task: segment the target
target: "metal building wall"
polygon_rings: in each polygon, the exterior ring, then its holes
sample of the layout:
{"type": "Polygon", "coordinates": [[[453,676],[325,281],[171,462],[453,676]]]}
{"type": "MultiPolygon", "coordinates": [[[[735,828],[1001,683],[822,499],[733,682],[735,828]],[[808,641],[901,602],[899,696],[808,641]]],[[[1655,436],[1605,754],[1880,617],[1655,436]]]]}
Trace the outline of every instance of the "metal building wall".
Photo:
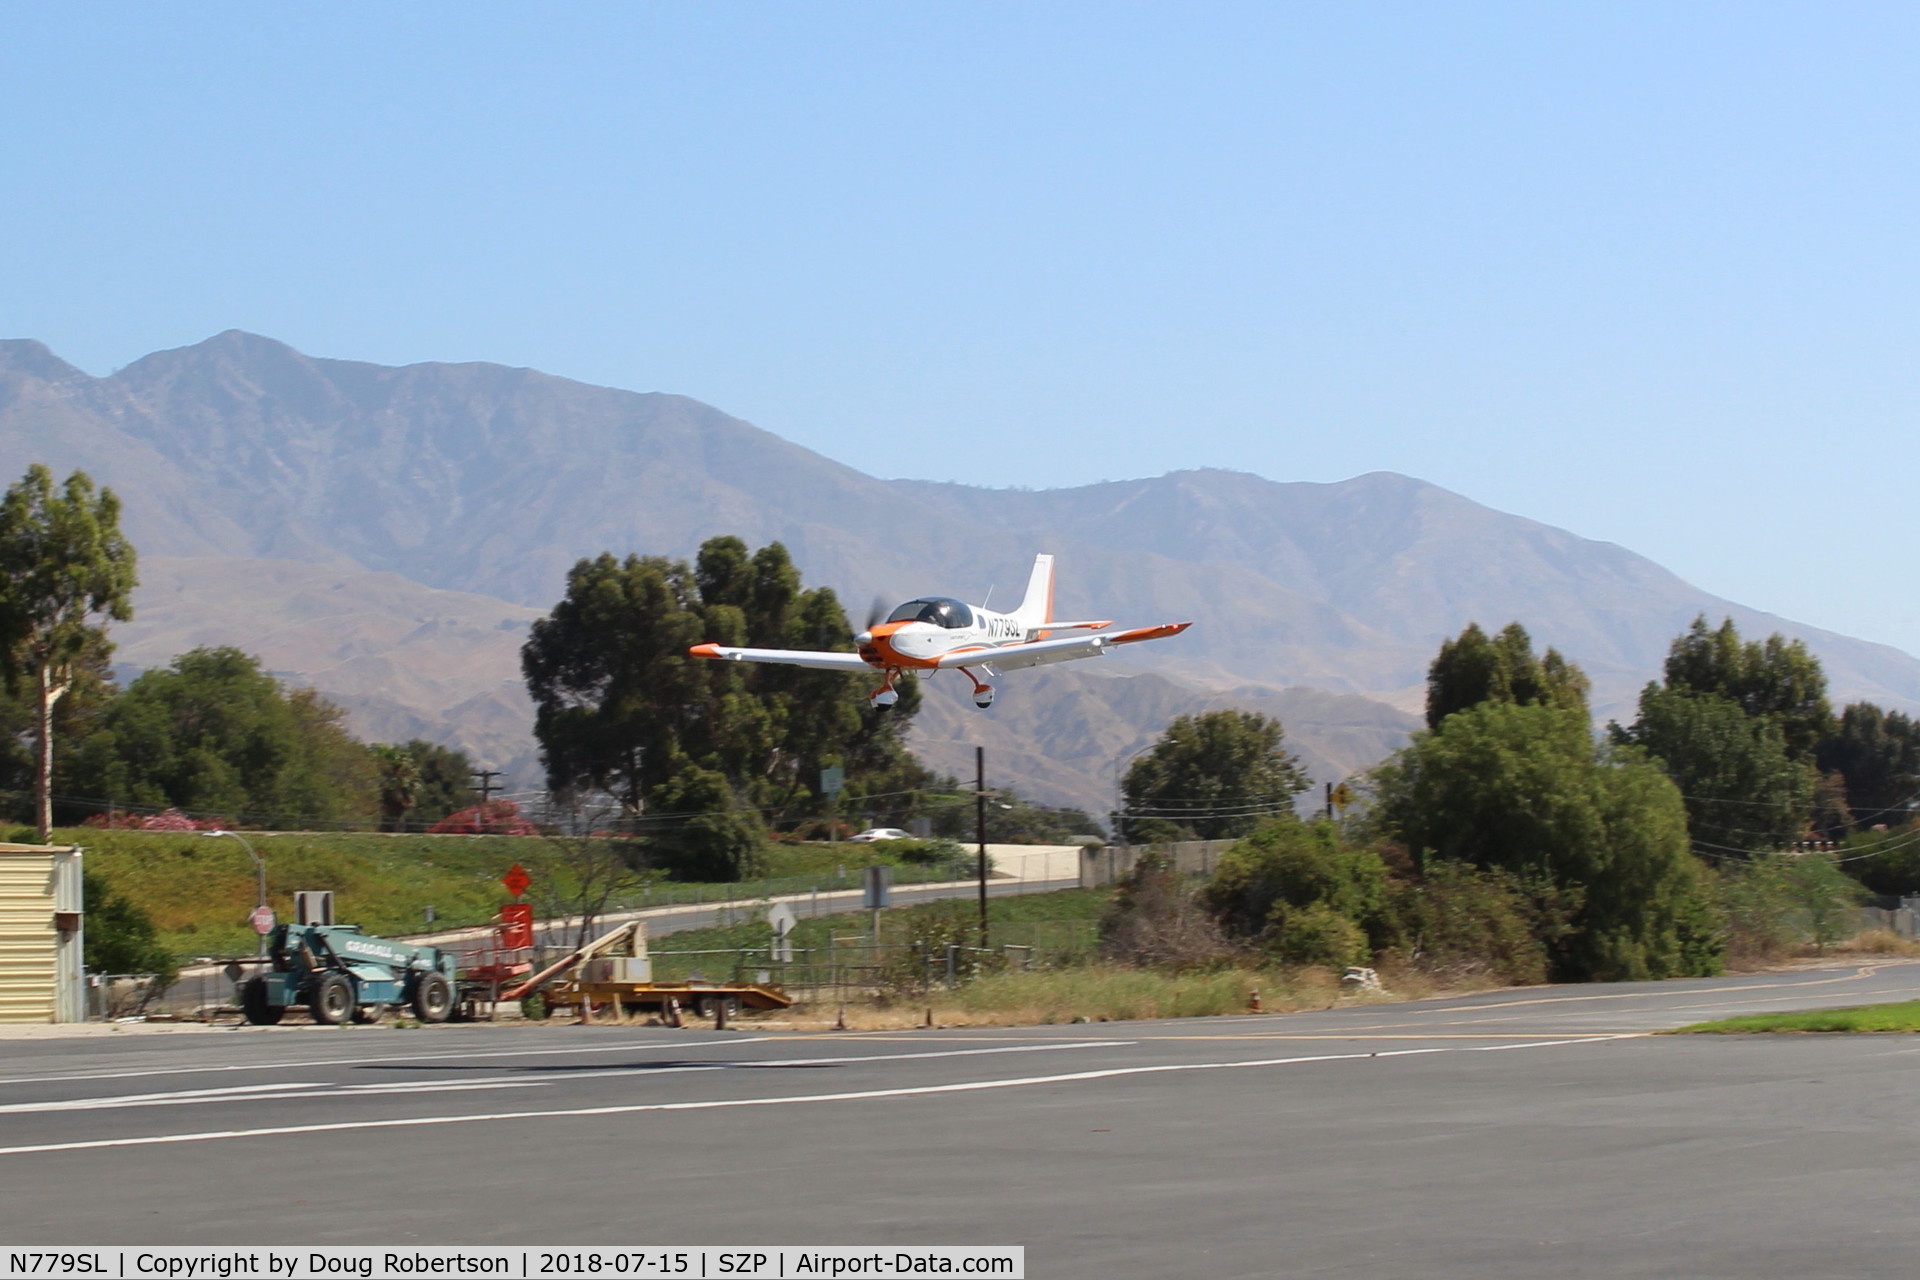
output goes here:
{"type": "Polygon", "coordinates": [[[84,1017],[84,981],[80,851],[75,848],[0,844],[0,1023],[81,1021],[84,1017]]]}

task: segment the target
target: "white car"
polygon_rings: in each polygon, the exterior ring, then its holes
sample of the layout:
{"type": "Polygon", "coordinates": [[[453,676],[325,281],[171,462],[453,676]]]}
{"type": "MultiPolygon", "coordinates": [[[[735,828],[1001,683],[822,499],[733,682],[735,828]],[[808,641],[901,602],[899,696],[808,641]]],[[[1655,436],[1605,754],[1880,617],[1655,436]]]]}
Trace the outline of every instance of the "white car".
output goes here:
{"type": "Polygon", "coordinates": [[[871,828],[849,837],[849,841],[855,843],[869,843],[888,840],[912,839],[910,832],[893,828],[871,828]]]}

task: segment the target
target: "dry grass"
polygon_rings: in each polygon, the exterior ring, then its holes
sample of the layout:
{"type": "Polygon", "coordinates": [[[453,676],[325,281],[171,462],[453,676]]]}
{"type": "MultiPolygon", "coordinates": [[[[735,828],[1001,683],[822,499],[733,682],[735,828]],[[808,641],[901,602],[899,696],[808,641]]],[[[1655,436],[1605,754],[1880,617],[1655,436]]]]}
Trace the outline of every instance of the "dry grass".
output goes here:
{"type": "Polygon", "coordinates": [[[1871,929],[1862,932],[1849,939],[1827,947],[1825,954],[1874,955],[1920,955],[1920,940],[1907,939],[1887,929],[1871,929]]]}
{"type": "Polygon", "coordinates": [[[1242,1015],[1251,1012],[1253,992],[1258,992],[1262,1011],[1280,1013],[1366,1003],[1388,1003],[1437,993],[1427,984],[1390,982],[1385,992],[1359,993],[1344,990],[1333,972],[1321,968],[1289,969],[1245,967],[1181,974],[1121,966],[1091,965],[1053,970],[991,975],[949,991],[938,990],[888,1003],[856,1002],[803,1005],[771,1017],[779,1023],[800,1030],[831,1030],[842,1017],[848,1030],[900,1030],[932,1024],[936,1026],[1013,1026],[1242,1015]]]}

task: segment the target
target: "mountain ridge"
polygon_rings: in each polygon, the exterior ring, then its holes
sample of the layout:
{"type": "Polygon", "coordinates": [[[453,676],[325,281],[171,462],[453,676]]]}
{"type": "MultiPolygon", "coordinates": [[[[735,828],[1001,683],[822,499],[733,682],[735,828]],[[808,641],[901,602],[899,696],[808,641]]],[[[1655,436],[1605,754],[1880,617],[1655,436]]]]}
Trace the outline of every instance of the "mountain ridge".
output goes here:
{"type": "MultiPolygon", "coordinates": [[[[223,586],[214,563],[292,562],[343,575],[378,606],[361,621],[363,648],[412,636],[405,619],[441,609],[452,636],[484,616],[502,623],[552,605],[574,560],[604,551],[686,556],[716,533],[785,543],[810,584],[832,585],[853,614],[876,594],[895,600],[932,591],[980,601],[989,588],[1016,590],[1036,550],[1060,557],[1060,611],[1144,623],[1193,619],[1191,632],[1051,684],[1028,672],[1009,678],[999,708],[974,724],[984,738],[1004,719],[1062,756],[1070,744],[1014,704],[1058,685],[1057,721],[1106,724],[1085,700],[1117,699],[1145,717],[1173,704],[1104,687],[1115,675],[1153,674],[1180,688],[1193,707],[1229,693],[1307,687],[1417,711],[1425,668],[1438,642],[1472,620],[1493,628],[1515,619],[1589,671],[1600,715],[1623,715],[1675,636],[1698,613],[1806,638],[1827,663],[1836,696],[1920,711],[1920,662],[1895,649],[1790,622],[1708,595],[1633,551],[1492,509],[1413,477],[1377,471],[1327,485],[1209,469],[1053,490],[987,489],[930,481],[877,479],[685,396],[592,386],[532,370],[482,362],[386,365],[312,357],[271,339],[232,329],[196,345],[152,353],[101,379],[86,375],[31,338],[0,341],[0,468],[83,467],[123,497],[126,529],[146,556],[200,565],[141,593],[126,648],[148,662],[171,634],[189,607],[213,611],[228,642],[273,649],[269,665],[307,675],[357,709],[358,723],[422,725],[459,707],[487,706],[487,726],[468,739],[494,759],[518,757],[502,728],[515,712],[496,695],[517,674],[497,641],[459,687],[395,667],[387,706],[367,652],[347,663],[320,660],[348,641],[302,613],[296,587],[266,568],[236,568],[234,577],[281,583],[252,602],[223,586]]],[[[1111,794],[1097,762],[1083,762],[1053,795],[1111,794]]],[[[452,659],[417,639],[395,661],[427,668],[452,659]]],[[[1304,742],[1333,768],[1353,754],[1304,742]]]]}

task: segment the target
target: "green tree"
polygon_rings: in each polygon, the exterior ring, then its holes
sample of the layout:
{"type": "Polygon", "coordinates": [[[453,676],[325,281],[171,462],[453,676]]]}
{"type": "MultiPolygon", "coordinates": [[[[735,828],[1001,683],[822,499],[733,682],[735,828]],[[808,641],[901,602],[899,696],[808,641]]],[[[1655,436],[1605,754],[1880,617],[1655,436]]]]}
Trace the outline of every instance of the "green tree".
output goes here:
{"type": "Polygon", "coordinates": [[[1207,839],[1235,838],[1249,833],[1269,817],[1292,813],[1293,798],[1312,784],[1297,758],[1283,748],[1284,732],[1281,722],[1261,714],[1235,710],[1220,710],[1175,718],[1152,748],[1130,765],[1122,784],[1127,839],[1154,839],[1166,836],[1207,839]]]}
{"type": "Polygon", "coordinates": [[[851,651],[850,630],[831,590],[805,590],[784,549],[776,543],[751,555],[737,538],[715,538],[702,546],[696,566],[656,557],[601,557],[574,565],[564,599],[534,627],[522,654],[523,670],[537,708],[535,728],[550,788],[607,792],[619,800],[630,819],[645,813],[649,794],[692,768],[718,773],[752,807],[781,807],[790,818],[823,814],[828,806],[818,791],[821,768],[839,765],[846,775],[843,805],[856,804],[865,796],[920,786],[928,776],[904,749],[903,732],[918,707],[918,689],[908,681],[892,710],[869,707],[861,683],[842,674],[771,665],[712,662],[688,656],[698,642],[851,651]]]}
{"type": "Polygon", "coordinates": [[[31,681],[33,704],[35,822],[40,841],[48,840],[52,822],[54,709],[74,686],[77,672],[103,664],[110,649],[104,624],[131,619],[130,593],[137,584],[135,549],[119,532],[120,502],[110,489],[97,491],[85,473],[74,471],[57,493],[49,470],[37,463],[0,500],[0,667],[10,692],[31,681]]]}
{"type": "Polygon", "coordinates": [[[1717,925],[1700,866],[1688,851],[1685,811],[1673,782],[1631,748],[1597,745],[1582,711],[1560,707],[1489,702],[1453,713],[1375,771],[1376,820],[1428,865],[1436,858],[1509,872],[1580,898],[1569,931],[1551,943],[1555,971],[1567,978],[1633,979],[1714,972],[1718,963],[1717,925]]]}
{"type": "Polygon", "coordinates": [[[1792,759],[1780,723],[1771,717],[1750,715],[1730,699],[1711,693],[1648,686],[1641,694],[1638,718],[1630,729],[1615,732],[1616,739],[1642,747],[1662,764],[1684,797],[1691,839],[1705,852],[1717,856],[1777,848],[1802,837],[1816,782],[1810,766],[1792,759]]]}
{"type": "Polygon", "coordinates": [[[754,811],[741,808],[727,779],[717,772],[689,764],[650,795],[650,811],[643,824],[650,858],[677,880],[728,882],[752,878],[764,870],[765,844],[763,830],[754,811]]]}
{"type": "Polygon", "coordinates": [[[1664,687],[1671,692],[1713,695],[1735,703],[1750,717],[1769,720],[1779,727],[1789,755],[1797,762],[1810,762],[1817,746],[1833,729],[1823,669],[1801,640],[1790,641],[1776,632],[1762,642],[1743,641],[1729,617],[1717,628],[1710,628],[1703,613],[1672,643],[1664,670],[1664,687]]]}
{"type": "Polygon", "coordinates": [[[1854,833],[1845,838],[1839,850],[1839,861],[1851,875],[1874,894],[1908,896],[1920,894],[1920,822],[1911,822],[1902,826],[1854,833]]]}
{"type": "Polygon", "coordinates": [[[420,768],[414,758],[405,748],[387,744],[375,744],[368,747],[376,772],[382,831],[396,832],[404,830],[406,814],[416,804],[421,784],[420,768]]]}
{"type": "Polygon", "coordinates": [[[1589,682],[1580,669],[1550,647],[1542,657],[1534,654],[1530,636],[1516,621],[1490,639],[1476,623],[1470,623],[1457,638],[1444,642],[1429,669],[1425,720],[1434,729],[1451,713],[1488,701],[1586,709],[1589,682]]]}
{"type": "Polygon", "coordinates": [[[537,708],[534,728],[552,790],[593,789],[616,795],[630,815],[642,812],[647,790],[673,775],[683,735],[696,739],[709,700],[688,649],[702,639],[696,591],[687,566],[660,558],[604,555],[577,563],[569,575],[566,594],[547,618],[535,621],[522,653],[523,670],[537,708]]]}
{"type": "MultiPolygon", "coordinates": [[[[37,692],[27,688],[9,692],[0,682],[0,791],[22,796],[22,813],[31,808],[37,763],[35,728],[37,721],[37,692]]],[[[56,743],[78,744],[97,727],[105,708],[117,692],[104,653],[95,653],[74,665],[69,690],[53,707],[51,739],[56,743]]],[[[71,749],[56,754],[53,766],[53,819],[57,825],[85,816],[92,809],[75,806],[71,749]]]]}
{"type": "Polygon", "coordinates": [[[289,827],[362,821],[371,817],[378,803],[374,769],[370,754],[342,726],[343,712],[308,689],[287,690],[262,668],[258,659],[231,648],[196,649],[136,678],[106,709],[99,728],[75,749],[73,765],[74,784],[86,793],[128,806],[168,807],[265,825],[289,827]]]}
{"type": "Polygon", "coordinates": [[[423,829],[475,803],[474,777],[477,767],[467,752],[421,739],[413,739],[399,747],[415,764],[418,781],[406,826],[413,829],[423,829]]]}
{"type": "Polygon", "coordinates": [[[1920,788],[1920,722],[1898,711],[1888,712],[1874,704],[1864,702],[1848,705],[1842,713],[1835,732],[1818,745],[1815,764],[1823,772],[1839,772],[1845,779],[1846,798],[1856,825],[1864,828],[1905,822],[1920,788]]]}

